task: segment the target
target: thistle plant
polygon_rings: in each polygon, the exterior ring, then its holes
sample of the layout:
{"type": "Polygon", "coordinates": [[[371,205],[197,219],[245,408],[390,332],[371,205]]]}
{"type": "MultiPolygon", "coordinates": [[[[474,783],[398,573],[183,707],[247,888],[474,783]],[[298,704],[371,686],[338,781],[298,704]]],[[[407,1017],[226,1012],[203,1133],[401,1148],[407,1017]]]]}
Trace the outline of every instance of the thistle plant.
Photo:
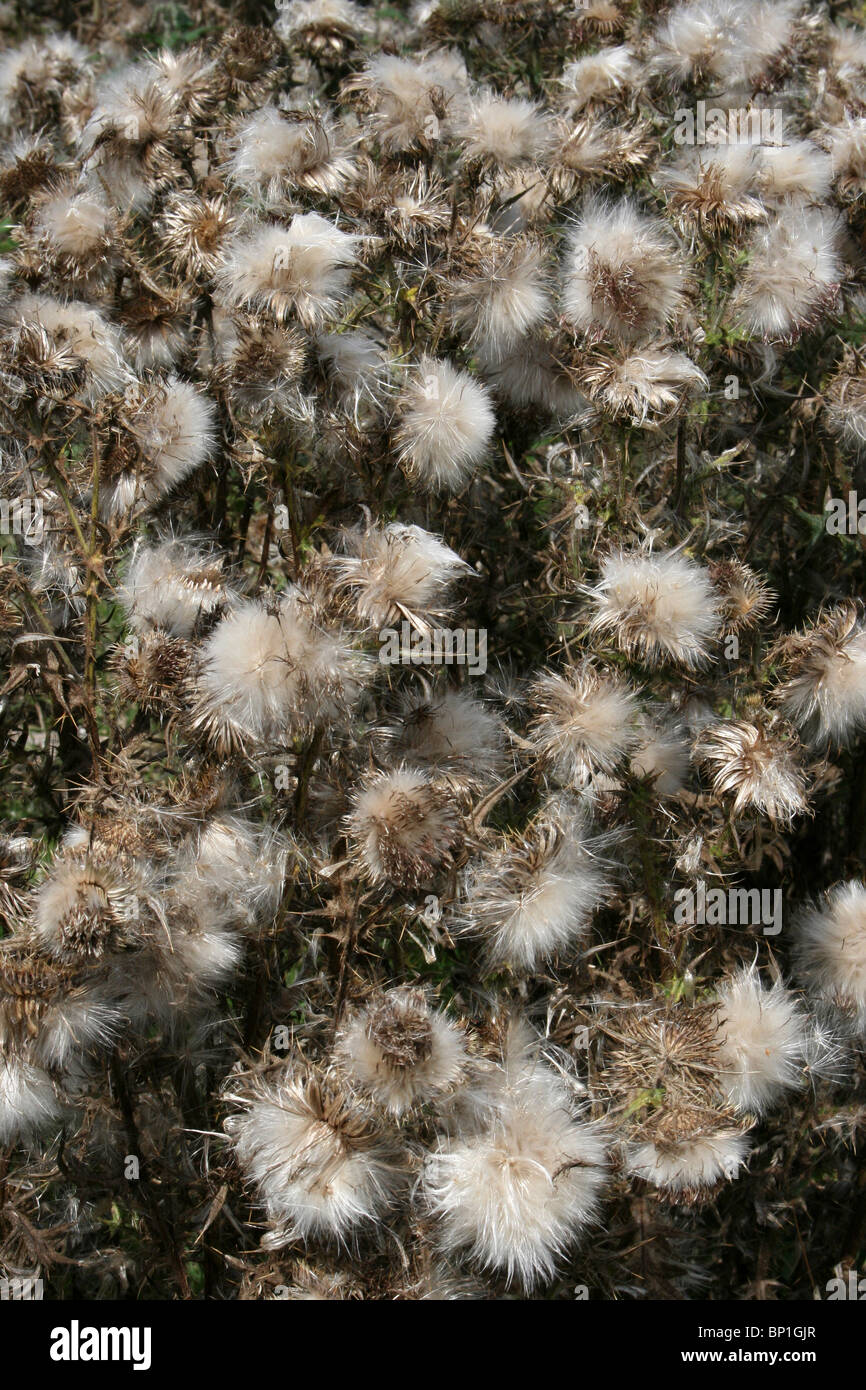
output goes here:
{"type": "Polygon", "coordinates": [[[856,1178],[866,1027],[866,634],[858,489],[866,487],[866,363],[863,358],[866,37],[856,5],[817,11],[792,0],[429,0],[383,7],[346,0],[282,0],[275,8],[189,0],[174,31],[160,7],[106,0],[88,17],[1,6],[0,113],[0,722],[6,765],[0,863],[0,1274],[44,1277],[55,1297],[419,1299],[526,1298],[808,1298],[864,1255],[866,1200],[856,1178]]]}

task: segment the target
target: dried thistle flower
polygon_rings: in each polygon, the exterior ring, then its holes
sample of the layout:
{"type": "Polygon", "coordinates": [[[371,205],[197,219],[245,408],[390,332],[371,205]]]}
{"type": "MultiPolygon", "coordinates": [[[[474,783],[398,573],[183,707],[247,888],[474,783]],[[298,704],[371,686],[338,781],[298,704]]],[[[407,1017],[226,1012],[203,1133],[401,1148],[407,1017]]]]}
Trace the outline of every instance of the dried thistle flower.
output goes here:
{"type": "Polygon", "coordinates": [[[351,707],[359,691],[366,665],[363,654],[353,650],[340,635],[319,627],[313,607],[300,590],[290,590],[272,602],[253,599],[240,600],[224,614],[203,645],[195,689],[192,723],[225,750],[251,743],[284,743],[297,733],[336,717],[351,707]]]}
{"type": "Polygon", "coordinates": [[[423,1196],[437,1222],[438,1243],[447,1254],[465,1250],[475,1263],[529,1289],[553,1277],[557,1264],[571,1245],[598,1217],[598,1204],[606,1173],[605,1144],[597,1129],[576,1118],[568,1084],[537,1058],[529,1030],[514,1027],[508,1040],[502,1076],[487,1118],[475,1133],[443,1140],[427,1159],[423,1180],[423,1196]]]}
{"type": "Polygon", "coordinates": [[[214,614],[230,600],[231,592],[227,586],[223,568],[223,557],[209,548],[193,541],[171,538],[154,545],[140,543],[134,548],[129,564],[125,583],[120,595],[135,630],[143,633],[154,627],[181,639],[190,637],[200,622],[214,614]]]}
{"type": "Polygon", "coordinates": [[[786,678],[774,693],[783,711],[810,741],[821,743],[831,740],[837,744],[844,744],[866,725],[866,631],[859,602],[848,601],[831,608],[801,632],[787,634],[777,645],[776,654],[783,659],[786,678]]]}
{"type": "Polygon", "coordinates": [[[625,419],[636,425],[644,425],[668,418],[680,411],[691,395],[707,389],[709,383],[703,371],[685,354],[660,347],[637,349],[617,355],[599,349],[589,355],[576,371],[570,373],[573,380],[604,413],[621,420],[625,419]]]}
{"type": "Polygon", "coordinates": [[[775,823],[787,824],[808,809],[806,777],[790,745],[758,725],[744,720],[721,720],[709,728],[699,739],[698,756],[711,773],[715,794],[734,797],[730,813],[736,817],[751,808],[775,823]]]}
{"type": "Polygon", "coordinates": [[[715,237],[767,219],[768,214],[758,191],[759,159],[755,147],[747,142],[692,149],[675,162],[662,168],[657,177],[659,185],[664,191],[674,212],[687,227],[696,226],[705,236],[715,237]]]}
{"type": "Polygon", "coordinates": [[[542,247],[535,241],[522,237],[510,239],[486,237],[477,239],[469,256],[463,255],[458,264],[459,273],[448,280],[443,286],[453,323],[469,342],[477,342],[498,352],[512,348],[542,323],[549,311],[548,278],[542,247]]]}
{"type": "Polygon", "coordinates": [[[769,227],[758,229],[752,238],[750,259],[733,295],[730,308],[732,322],[750,334],[768,341],[792,342],[804,331],[813,326],[835,306],[843,274],[839,246],[841,226],[838,214],[822,209],[803,208],[795,203],[780,210],[776,220],[769,227]]]}
{"type": "Polygon", "coordinates": [[[202,196],[179,191],[170,194],[166,199],[158,226],[162,248],[169,262],[179,274],[197,279],[210,279],[219,266],[223,245],[235,229],[236,219],[228,199],[220,194],[202,196]]]}
{"type": "Polygon", "coordinates": [[[332,120],[324,113],[301,113],[265,107],[243,121],[234,134],[232,151],[226,162],[226,175],[229,182],[269,206],[277,204],[295,190],[302,190],[326,197],[338,193],[350,178],[354,168],[332,120]]]}
{"type": "Polygon", "coordinates": [[[126,703],[140,706],[142,710],[159,715],[169,711],[180,712],[185,691],[194,669],[194,654],[189,642],[154,628],[149,630],[131,647],[119,648],[113,661],[118,680],[118,689],[121,699],[126,703]]]}
{"type": "Polygon", "coordinates": [[[386,751],[394,758],[439,774],[452,780],[458,792],[482,786],[496,779],[503,767],[502,730],[496,716],[478,700],[460,689],[425,689],[408,692],[401,697],[396,718],[382,727],[386,751]]]}
{"type": "Polygon", "coordinates": [[[447,789],[427,773],[404,766],[368,776],[352,797],[352,808],[345,821],[346,833],[365,874],[374,883],[388,883],[410,889],[430,884],[438,874],[452,866],[463,842],[459,816],[447,789]]]}
{"type": "Polygon", "coordinates": [[[866,117],[853,115],[846,112],[842,122],[827,128],[822,134],[823,142],[828,149],[832,163],[833,173],[842,197],[855,198],[862,192],[866,178],[866,117]]]}
{"type": "Polygon", "coordinates": [[[112,214],[102,199],[87,190],[63,185],[37,195],[32,199],[29,237],[31,253],[43,258],[48,272],[62,281],[74,281],[88,278],[107,267],[113,239],[112,214]]]}
{"type": "Polygon", "coordinates": [[[119,331],[92,305],[76,301],[62,302],[47,295],[26,295],[15,301],[10,316],[10,346],[14,359],[14,370],[25,377],[29,374],[45,381],[44,389],[50,390],[50,378],[80,374],[82,395],[91,402],[108,392],[123,388],[131,374],[123,359],[119,331]]]}
{"type": "Polygon", "coordinates": [[[683,1107],[660,1112],[653,1123],[647,1126],[647,1139],[635,1146],[629,1157],[629,1173],[657,1188],[669,1200],[686,1205],[692,1205],[713,1196],[723,1184],[738,1177],[748,1153],[748,1140],[740,1131],[725,1122],[715,1111],[683,1107]]]}
{"type": "Polygon", "coordinates": [[[345,85],[348,93],[356,93],[371,114],[372,127],[384,150],[390,153],[418,148],[427,149],[435,146],[444,132],[459,128],[459,121],[465,113],[468,77],[463,60],[455,51],[440,50],[408,58],[385,54],[373,58],[364,70],[345,85]]]}
{"type": "Polygon", "coordinates": [[[463,132],[463,158],[467,161],[488,162],[497,167],[506,169],[527,162],[536,163],[543,159],[551,141],[551,132],[548,119],[533,102],[521,99],[504,99],[495,94],[482,92],[471,100],[463,132]]]}
{"type": "Polygon", "coordinates": [[[0,195],[11,212],[17,212],[27,205],[34,195],[49,188],[60,180],[62,167],[58,161],[56,152],[51,143],[42,133],[32,135],[28,134],[16,136],[0,155],[0,195]]]}
{"type": "Polygon", "coordinates": [[[350,596],[357,619],[366,626],[379,630],[404,619],[417,629],[425,632],[436,619],[447,615],[450,589],[455,580],[468,572],[466,563],[440,539],[416,525],[390,523],[384,526],[369,525],[344,531],[341,538],[345,552],[328,558],[325,568],[338,593],[350,596]]]}
{"type": "Polygon", "coordinates": [[[686,270],[671,230],[661,220],[641,213],[632,201],[625,199],[612,205],[593,198],[585,206],[572,233],[564,271],[563,312],[570,323],[593,342],[603,339],[627,342],[639,341],[669,326],[685,307],[688,284],[686,270]]]}
{"type": "Polygon", "coordinates": [[[362,1228],[380,1220],[392,1203],[401,1172],[392,1147],[373,1114],[351,1099],[336,1081],[299,1062],[271,1075],[254,1076],[227,1094],[227,1102],[238,1110],[224,1124],[247,1180],[256,1187],[271,1226],[263,1241],[269,1247],[320,1237],[345,1244],[362,1228]]]}
{"type": "Polygon", "coordinates": [[[289,225],[261,225],[256,229],[239,235],[224,246],[221,265],[216,274],[218,291],[229,306],[271,314],[279,323],[294,315],[307,327],[318,327],[333,315],[348,292],[351,266],[355,263],[357,237],[340,229],[317,213],[296,214],[289,225]]]}
{"type": "Polygon", "coordinates": [[[567,64],[558,80],[563,89],[564,104],[570,112],[580,111],[589,104],[611,98],[637,84],[639,77],[639,65],[628,45],[621,44],[603,48],[596,53],[586,55],[567,64]]]}
{"type": "Polygon", "coordinates": [[[866,1020],[866,889],[860,881],[850,880],[836,886],[821,900],[803,908],[795,923],[798,965],[805,984],[819,997],[853,1013],[858,1029],[862,1029],[866,1020]]]}
{"type": "Polygon", "coordinates": [[[764,1112],[785,1091],[802,1084],[808,1047],[807,1017],[795,997],[778,981],[767,989],[754,967],[741,969],[719,992],[719,1062],[722,1083],[729,1101],[738,1111],[764,1112]]]}
{"type": "Polygon", "coordinates": [[[119,409],[117,447],[106,458],[113,486],[104,494],[103,507],[107,514],[116,515],[137,506],[152,507],[210,458],[216,443],[216,410],[212,400],[190,383],[170,373],[164,380],[148,385],[136,383],[127,389],[119,409]]]}
{"type": "Polygon", "coordinates": [[[829,382],[824,393],[824,420],[829,430],[840,437],[844,443],[859,453],[866,444],[866,370],[858,359],[848,360],[829,382]]]}
{"type": "Polygon", "coordinates": [[[606,897],[612,872],[605,856],[607,841],[591,836],[584,813],[565,801],[561,803],[551,800],[519,841],[504,839],[466,872],[461,917],[462,929],[483,939],[491,965],[509,964],[516,969],[531,973],[560,954],[571,951],[587,934],[593,913],[606,897]]]}
{"type": "Polygon", "coordinates": [[[637,702],[631,689],[615,677],[602,672],[591,662],[586,662],[562,674],[551,672],[536,678],[530,693],[530,705],[536,714],[531,733],[533,743],[556,777],[565,785],[579,786],[597,772],[611,774],[637,743],[637,702]]]}
{"type": "Polygon", "coordinates": [[[593,114],[585,113],[576,120],[559,119],[555,126],[557,142],[549,163],[549,178],[551,189],[560,198],[572,198],[586,179],[599,176],[618,181],[628,180],[641,173],[651,163],[652,149],[647,126],[641,121],[630,125],[617,125],[593,114]]]}
{"type": "Polygon", "coordinates": [[[309,412],[300,393],[300,381],[308,360],[309,343],[297,329],[250,317],[239,317],[227,327],[222,337],[223,357],[216,370],[216,379],[229,394],[236,409],[256,421],[274,418],[304,418],[309,412]]]}
{"type": "Polygon", "coordinates": [[[761,624],[774,604],[776,596],[771,587],[748,566],[735,558],[714,563],[709,566],[710,579],[721,596],[721,612],[724,635],[735,634],[753,629],[761,624]]]}
{"type": "Polygon", "coordinates": [[[34,857],[34,846],[32,841],[25,836],[0,836],[0,915],[8,926],[13,926],[16,920],[24,916],[26,899],[18,880],[25,878],[33,867],[34,857]]]}
{"type": "Polygon", "coordinates": [[[782,0],[781,4],[766,0],[686,0],[672,8],[660,23],[654,35],[653,70],[676,87],[690,81],[708,80],[711,85],[753,88],[772,61],[778,61],[792,40],[794,20],[799,7],[797,0],[782,0]]]}
{"type": "Polygon", "coordinates": [[[300,46],[307,49],[321,59],[341,57],[346,51],[354,47],[370,28],[366,12],[351,0],[290,0],[279,8],[275,32],[290,47],[300,46]]]}
{"type": "Polygon", "coordinates": [[[667,1005],[634,1006],[607,1026],[616,1044],[602,1077],[612,1101],[612,1117],[618,1117],[627,1138],[626,1162],[630,1173],[655,1187],[669,1201],[689,1205],[711,1196],[721,1183],[736,1176],[749,1147],[731,1112],[721,1101],[719,1021],[713,1005],[667,1005]]]}
{"type": "Polygon", "coordinates": [[[344,1028],[335,1048],[334,1059],[353,1088],[397,1118],[418,1105],[432,1103],[452,1091],[465,1077],[467,1058],[460,1032],[441,1011],[432,1010],[422,990],[407,987],[398,987],[387,991],[356,1014],[344,1028]]]}
{"type": "MultiPolygon", "coordinates": [[[[0,242],[0,707],[10,828],[0,847],[0,1274],[52,1277],[74,1260],[76,1290],[100,1297],[198,1296],[195,1237],[220,1255],[204,1263],[207,1296],[418,1300],[543,1290],[556,1300],[583,1282],[604,1297],[723,1297],[740,1290],[756,1196],[775,1218],[816,1176],[846,1203],[861,1107],[827,1088],[853,1085],[866,1012],[866,890],[848,862],[857,849],[862,615],[850,581],[866,415],[857,317],[866,302],[859,249],[866,184],[866,40],[860,26],[780,0],[445,0],[373,8],[350,0],[280,0],[273,24],[208,20],[98,5],[75,39],[51,29],[47,2],[0,7],[0,196],[8,220],[0,242]],[[742,878],[780,884],[796,925],[742,967],[723,923],[757,890],[707,891],[742,878]],[[129,1150],[147,1166],[109,1243],[87,1192],[116,1179],[129,1150]],[[724,1197],[725,1241],[695,1268],[700,1205],[738,1175],[724,1197]],[[597,1216],[613,1142],[612,1217],[586,1258],[574,1249],[597,1216]],[[825,1119],[803,1143],[807,1079],[825,1119]],[[695,896],[693,912],[670,911],[671,873],[695,896]],[[828,793],[805,840],[790,822],[828,793]],[[511,1017],[515,999],[537,1020],[544,1042],[511,1017]],[[833,888],[819,900],[806,897],[819,862],[833,888]],[[225,1118],[232,1149],[216,1160],[210,1138],[225,1118]],[[826,529],[816,516],[827,479],[834,497],[826,529]],[[748,1128],[768,1117],[749,1162],[748,1128]],[[646,1240],[628,1234],[636,1200],[646,1240]],[[781,983],[793,963],[804,995],[781,983]],[[768,622],[786,629],[765,652],[768,622]]],[[[810,1296],[816,1238],[800,1223],[808,1259],[777,1272],[780,1296],[810,1296]]]]}
{"type": "Polygon", "coordinates": [[[407,475],[427,490],[455,492],[464,484],[487,452],[495,425],[495,412],[484,387],[467,373],[459,372],[447,361],[424,358],[396,404],[398,424],[393,439],[399,461],[407,475]]]}
{"type": "Polygon", "coordinates": [[[719,603],[707,570],[680,552],[612,552],[602,563],[600,580],[589,592],[593,613],[589,630],[610,637],[618,649],[650,666],[657,666],[668,660],[690,668],[705,664],[720,628],[719,603]]]}

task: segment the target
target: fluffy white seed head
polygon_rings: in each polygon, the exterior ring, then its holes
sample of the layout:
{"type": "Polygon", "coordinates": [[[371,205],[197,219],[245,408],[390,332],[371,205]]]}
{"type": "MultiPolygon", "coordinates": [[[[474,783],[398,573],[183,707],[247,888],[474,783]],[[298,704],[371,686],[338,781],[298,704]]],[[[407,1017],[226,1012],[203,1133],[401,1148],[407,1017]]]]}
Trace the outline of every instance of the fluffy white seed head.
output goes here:
{"type": "Polygon", "coordinates": [[[256,1187],[271,1228],[264,1242],[274,1248],[296,1239],[325,1238],[345,1245],[363,1227],[370,1227],[385,1214],[393,1198],[398,1173],[392,1152],[376,1119],[347,1095],[340,1085],[304,1066],[267,1079],[260,1078],[248,1089],[227,1097],[241,1108],[241,1113],[229,1116],[225,1126],[246,1179],[256,1187]]]}
{"type": "Polygon", "coordinates": [[[832,163],[833,175],[843,193],[855,194],[861,190],[866,179],[866,117],[846,114],[842,121],[826,129],[823,134],[823,140],[828,149],[832,163]]]}
{"type": "Polygon", "coordinates": [[[19,332],[32,328],[44,334],[48,345],[53,352],[67,351],[80,361],[85,373],[83,396],[91,403],[109,392],[120,389],[129,381],[131,373],[123,358],[119,331],[94,306],[76,301],[62,302],[49,296],[40,294],[26,294],[16,301],[13,310],[13,320],[19,332]]]}
{"type": "Polygon", "coordinates": [[[139,152],[154,142],[168,139],[182,119],[178,94],[159,79],[159,70],[149,64],[131,63],[117,72],[109,74],[102,83],[98,93],[98,103],[81,136],[81,148],[88,154],[95,154],[98,162],[106,150],[118,145],[130,152],[139,152]]]}
{"type": "Polygon", "coordinates": [[[267,205],[274,205],[296,188],[332,197],[343,188],[353,169],[333,125],[327,117],[311,113],[304,116],[267,106],[242,122],[234,136],[234,147],[226,163],[226,172],[229,182],[267,205]]]}
{"type": "Polygon", "coordinates": [[[136,544],[119,595],[135,631],[142,634],[156,628],[175,637],[190,638],[200,620],[212,614],[229,600],[230,594],[222,569],[222,559],[204,547],[193,542],[173,538],[154,545],[136,544]]]}
{"type": "Polygon", "coordinates": [[[687,779],[690,761],[690,746],[684,728],[673,718],[660,713],[656,716],[643,716],[639,721],[638,743],[630,761],[631,770],[637,775],[651,780],[654,792],[659,796],[674,796],[684,785],[687,779]]]}
{"type": "Polygon", "coordinates": [[[559,81],[563,89],[563,100],[568,112],[579,111],[591,103],[614,97],[636,84],[640,73],[640,66],[627,45],[613,45],[573,61],[564,68],[559,81]]]}
{"type": "Polygon", "coordinates": [[[732,314],[735,323],[752,335],[771,341],[789,342],[816,323],[835,303],[843,273],[839,246],[841,223],[838,213],[827,209],[807,208],[795,204],[781,208],[775,221],[754,233],[749,262],[732,298],[732,314]]]}
{"type": "Polygon", "coordinates": [[[34,1139],[36,1135],[53,1127],[59,1128],[63,1109],[57,1088],[47,1072],[13,1053],[0,1057],[0,1143],[5,1145],[34,1139]]]}
{"type": "Polygon", "coordinates": [[[570,953],[588,934],[593,913],[605,899],[610,881],[610,867],[601,856],[602,846],[589,836],[583,815],[566,803],[551,802],[520,841],[508,841],[489,851],[466,872],[461,917],[463,929],[483,940],[490,962],[495,966],[508,964],[518,971],[531,972],[558,955],[570,953]]]}
{"type": "Polygon", "coordinates": [[[699,736],[697,747],[701,758],[711,773],[715,794],[734,797],[730,814],[737,816],[749,809],[766,816],[774,823],[787,824],[807,809],[806,778],[793,747],[756,724],[735,720],[719,720],[699,736]]]}
{"type": "Polygon", "coordinates": [[[829,194],[833,176],[832,159],[809,140],[796,140],[782,145],[767,145],[760,147],[760,172],[757,185],[764,203],[779,204],[788,199],[801,199],[810,203],[824,202],[829,194]]]}
{"type": "Polygon", "coordinates": [[[808,1044],[808,1019],[795,997],[780,982],[766,988],[755,968],[744,968],[718,991],[719,1045],[717,1061],[726,1098],[736,1110],[760,1114],[775,1103],[785,1091],[802,1083],[808,1044]]]}
{"type": "Polygon", "coordinates": [[[460,823],[452,793],[422,770],[404,766],[370,775],[353,796],[351,810],[346,819],[346,832],[366,875],[375,883],[390,883],[407,889],[429,884],[440,871],[450,867],[462,842],[460,823]]]}
{"type": "Polygon", "coordinates": [[[87,51],[68,34],[51,34],[42,39],[29,39],[19,45],[10,47],[0,56],[0,125],[15,129],[29,113],[34,98],[49,90],[59,93],[63,86],[72,84],[84,69],[88,58],[87,51]]]}
{"type": "Polygon", "coordinates": [[[398,717],[384,729],[388,749],[394,757],[453,779],[461,786],[478,786],[496,778],[501,772],[503,763],[502,728],[494,714],[477,700],[462,690],[449,689],[439,692],[432,691],[410,692],[401,699],[398,717]]]}
{"type": "Polygon", "coordinates": [[[477,1133],[445,1140],[426,1160],[422,1191],[436,1221],[439,1245],[447,1253],[466,1252],[475,1263],[529,1289],[553,1277],[558,1260],[597,1219],[599,1198],[606,1176],[605,1143],[596,1129],[575,1117],[568,1084],[534,1056],[523,1033],[517,1041],[523,1056],[507,1058],[491,1108],[477,1133]]]}
{"type": "Polygon", "coordinates": [[[610,774],[636,743],[637,702],[631,689],[617,678],[601,672],[590,662],[564,673],[547,673],[538,678],[531,687],[530,702],[535,714],[531,735],[533,742],[561,784],[579,786],[598,772],[610,774]]]}
{"type": "Polygon", "coordinates": [[[793,652],[788,679],[778,688],[777,697],[783,711],[810,741],[821,745],[829,740],[842,746],[866,726],[866,632],[860,612],[854,603],[846,603],[832,608],[801,634],[792,634],[786,643],[793,652]]]}
{"type": "Polygon", "coordinates": [[[805,909],[796,922],[798,960],[802,979],[817,996],[853,1012],[861,1029],[866,1025],[866,886],[858,880],[850,880],[835,887],[824,900],[805,909]]]}
{"type": "Polygon", "coordinates": [[[441,50],[424,56],[407,58],[385,54],[372,58],[364,73],[352,83],[361,92],[372,112],[372,127],[386,152],[434,147],[444,135],[460,130],[461,116],[465,117],[468,77],[463,59],[456,52],[441,50]]]}
{"type": "Polygon", "coordinates": [[[490,237],[487,245],[481,240],[478,261],[465,275],[447,283],[448,309],[456,327],[471,342],[498,354],[514,348],[533,330],[537,329],[548,315],[550,307],[547,270],[543,248],[537,241],[524,237],[506,239],[490,237]]]}
{"type": "Polygon", "coordinates": [[[591,631],[609,636],[618,648],[649,666],[657,666],[669,660],[689,668],[705,664],[720,628],[719,600],[705,568],[680,552],[614,551],[603,561],[599,583],[589,592],[593,611],[591,631]]]}
{"type": "Polygon", "coordinates": [[[342,1032],[335,1050],[335,1060],[353,1089],[393,1116],[399,1117],[415,1106],[431,1103],[453,1091],[463,1081],[467,1066],[467,1057],[461,1032],[442,1012],[432,1009],[422,991],[409,987],[398,987],[386,992],[353,1017],[342,1032]]]}
{"type": "Polygon", "coordinates": [[[593,361],[588,362],[581,376],[581,384],[592,402],[598,406],[603,414],[609,414],[617,419],[628,419],[634,425],[654,424],[657,418],[669,418],[682,408],[689,395],[708,389],[709,382],[702,370],[684,354],[661,348],[636,348],[619,355],[603,352],[593,361]]]}
{"type": "Polygon", "coordinates": [[[217,914],[245,929],[272,923],[281,901],[289,853],[289,843],[283,835],[269,826],[259,827],[241,815],[221,815],[213,818],[204,825],[180,861],[173,889],[176,897],[198,914],[205,905],[212,920],[217,914]]]}
{"type": "Polygon", "coordinates": [[[260,226],[235,238],[225,248],[216,279],[220,293],[227,304],[269,313],[279,322],[295,315],[307,328],[318,328],[337,310],[349,291],[351,268],[356,259],[357,237],[340,229],[317,213],[296,214],[288,227],[277,224],[260,226]]]}
{"type": "Polygon", "coordinates": [[[852,27],[831,24],[826,27],[830,44],[830,58],[840,79],[845,82],[852,82],[866,70],[866,40],[860,30],[852,27]]]}
{"type": "Polygon", "coordinates": [[[127,1020],[113,1004],[99,997],[97,993],[85,987],[59,996],[52,1007],[48,1008],[40,1021],[39,1031],[32,1044],[32,1053],[35,1063],[55,1073],[80,1066],[87,1049],[108,1047],[115,1039],[127,1020]]]}
{"type": "Polygon", "coordinates": [[[342,533],[342,542],[346,553],[334,556],[328,564],[338,590],[350,595],[356,616],[362,624],[378,629],[400,622],[404,618],[416,626],[425,627],[431,619],[445,615],[450,588],[457,578],[469,572],[469,566],[438,537],[416,525],[390,523],[384,526],[349,529],[342,533]]]}
{"type": "Polygon", "coordinates": [[[399,460],[407,475],[426,490],[437,492],[454,492],[467,481],[486,454],[495,428],[495,413],[487,390],[473,377],[456,369],[447,361],[424,358],[397,403],[398,424],[394,434],[394,443],[399,460]]]}
{"type": "Polygon", "coordinates": [[[362,654],[352,650],[341,637],[316,625],[310,605],[297,590],[290,590],[273,606],[253,599],[241,601],[224,615],[204,644],[197,687],[196,723],[225,747],[242,746],[246,741],[284,743],[298,732],[341,717],[356,700],[367,664],[362,654]]]}
{"type": "MultiPolygon", "coordinates": [[[[243,957],[243,943],[239,936],[226,925],[222,914],[212,913],[200,906],[198,914],[185,928],[175,924],[172,933],[172,946],[169,974],[179,976],[177,999],[188,998],[196,1003],[230,981],[239,968],[243,957]]],[[[174,899],[169,897],[169,904],[173,907],[174,899]]]]}
{"type": "Polygon", "coordinates": [[[692,148],[658,172],[657,181],[667,196],[674,211],[689,226],[696,225],[707,235],[713,236],[767,219],[767,212],[758,191],[761,168],[760,154],[754,145],[746,141],[692,148]]]}
{"type": "Polygon", "coordinates": [[[791,40],[794,21],[801,6],[800,0],[687,0],[671,9],[655,31],[651,63],[652,69],[677,86],[690,80],[710,79],[713,90],[724,84],[731,88],[753,87],[771,62],[784,53],[791,40]]]}
{"type": "Polygon", "coordinates": [[[613,204],[595,197],[587,203],[571,235],[563,273],[562,302],[565,316],[578,330],[594,340],[611,339],[627,342],[637,341],[671,323],[685,306],[689,278],[673,233],[661,219],[643,213],[627,198],[613,204]]]}
{"type": "Polygon", "coordinates": [[[492,93],[479,96],[471,102],[464,135],[463,158],[468,161],[485,160],[505,169],[527,162],[538,162],[543,159],[551,143],[552,135],[549,120],[534,102],[521,99],[507,99],[492,93]]]}
{"type": "Polygon", "coordinates": [[[128,429],[140,455],[131,468],[120,473],[111,489],[106,489],[104,507],[110,515],[118,515],[136,506],[152,507],[204,464],[213,452],[217,441],[216,408],[214,401],[191,383],[171,374],[155,386],[134,386],[127,394],[125,417],[128,429]]]}
{"type": "Polygon", "coordinates": [[[97,194],[84,190],[61,190],[50,193],[39,201],[34,220],[34,232],[53,257],[60,258],[66,267],[87,270],[108,251],[112,230],[112,219],[109,210],[97,194]]]}
{"type": "Polygon", "coordinates": [[[152,872],[143,860],[132,864],[89,854],[85,844],[71,853],[58,855],[36,892],[32,923],[36,939],[45,952],[59,959],[75,961],[96,959],[119,944],[129,944],[136,939],[140,924],[153,906],[155,885],[152,872]]]}
{"type": "MultiPolygon", "coordinates": [[[[827,384],[823,394],[823,417],[825,425],[832,433],[840,438],[845,446],[859,456],[866,450],[866,370],[857,360],[846,354],[838,370],[827,384]]],[[[838,509],[839,503],[838,498],[833,505],[838,509]]]]}
{"type": "Polygon", "coordinates": [[[664,1135],[651,1142],[635,1145],[629,1155],[628,1170],[632,1175],[673,1196],[686,1195],[693,1197],[704,1191],[710,1192],[722,1183],[737,1178],[748,1153],[748,1139],[738,1130],[710,1124],[703,1132],[699,1127],[689,1126],[690,1132],[681,1137],[664,1135]]]}
{"type": "Polygon", "coordinates": [[[370,24],[367,12],[351,0],[287,0],[279,6],[274,28],[275,33],[287,43],[292,43],[303,35],[321,36],[323,40],[332,40],[338,36],[361,36],[370,31],[370,24]]]}

